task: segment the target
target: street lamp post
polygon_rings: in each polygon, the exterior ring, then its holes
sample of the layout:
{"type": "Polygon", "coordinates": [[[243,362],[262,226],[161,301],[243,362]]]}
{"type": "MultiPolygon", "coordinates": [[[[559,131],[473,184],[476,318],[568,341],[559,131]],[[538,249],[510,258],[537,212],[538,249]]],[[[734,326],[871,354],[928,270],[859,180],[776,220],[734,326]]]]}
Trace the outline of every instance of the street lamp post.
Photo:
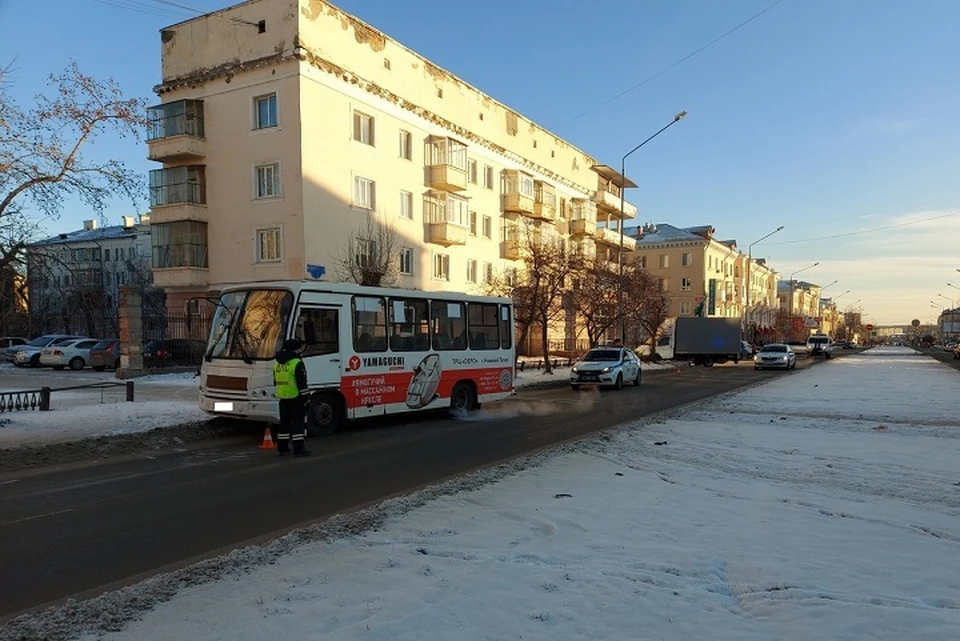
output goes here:
{"type": "Polygon", "coordinates": [[[631,150],[622,157],[620,177],[620,211],[619,230],[620,234],[619,249],[618,308],[619,340],[625,343],[625,327],[623,311],[623,283],[624,261],[624,227],[625,205],[625,163],[627,158],[670,127],[678,122],[687,115],[687,111],[681,111],[675,115],[671,121],[631,150]]]}
{"type": "Polygon", "coordinates": [[[744,319],[744,325],[749,326],[750,303],[752,284],[752,247],[757,244],[778,232],[784,229],[783,224],[776,229],[748,245],[747,283],[746,294],[746,299],[744,319]]]}
{"type": "Polygon", "coordinates": [[[949,301],[950,301],[950,309],[954,309],[956,307],[954,299],[948,297],[938,293],[937,296],[945,299],[949,301]]]}
{"type": "Polygon", "coordinates": [[[960,291],[960,287],[957,286],[950,283],[947,283],[948,286],[958,290],[959,291],[960,291]]]}
{"type": "Polygon", "coordinates": [[[817,266],[819,265],[819,261],[807,266],[790,274],[790,314],[791,326],[794,313],[794,281],[793,276],[797,274],[817,266]]]}

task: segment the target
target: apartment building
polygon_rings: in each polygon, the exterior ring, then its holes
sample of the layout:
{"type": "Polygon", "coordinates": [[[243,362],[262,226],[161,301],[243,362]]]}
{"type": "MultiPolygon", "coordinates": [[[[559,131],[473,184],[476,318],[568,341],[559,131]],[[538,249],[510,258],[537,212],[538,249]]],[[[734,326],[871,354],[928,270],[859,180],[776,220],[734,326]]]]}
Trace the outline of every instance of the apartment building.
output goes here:
{"type": "Polygon", "coordinates": [[[821,328],[821,298],[822,286],[800,280],[785,280],[778,282],[778,293],[779,305],[785,316],[789,319],[786,339],[795,340],[805,340],[807,336],[821,328]]]}
{"type": "Polygon", "coordinates": [[[59,234],[27,245],[27,277],[30,312],[34,328],[38,331],[82,332],[92,336],[118,336],[119,288],[125,285],[136,285],[146,289],[150,286],[150,271],[151,233],[149,216],[143,215],[138,220],[133,216],[123,216],[121,225],[100,227],[96,220],[85,220],[83,229],[59,234]]]}
{"type": "MultiPolygon", "coordinates": [[[[167,307],[181,310],[184,300],[238,281],[315,278],[340,281],[342,260],[366,261],[377,238],[364,237],[371,220],[396,237],[397,286],[430,290],[477,291],[498,272],[518,268],[523,234],[564,238],[583,254],[618,257],[622,175],[348,13],[320,0],[252,0],[162,29],[162,80],[155,90],[162,102],[150,109],[149,157],[163,166],[150,173],[154,280],[167,291],[167,307]]],[[[626,202],[623,218],[636,218],[636,207],[626,202]]]]}
{"type": "Polygon", "coordinates": [[[635,237],[635,251],[629,256],[658,278],[661,289],[669,294],[671,301],[670,316],[695,315],[701,303],[703,316],[730,317],[743,317],[747,328],[772,327],[776,312],[776,272],[769,268],[763,259],[751,259],[737,248],[736,241],[715,239],[715,229],[710,225],[682,228],[664,223],[648,223],[632,230],[635,237]],[[749,282],[751,289],[748,300],[747,287],[749,282]]]}

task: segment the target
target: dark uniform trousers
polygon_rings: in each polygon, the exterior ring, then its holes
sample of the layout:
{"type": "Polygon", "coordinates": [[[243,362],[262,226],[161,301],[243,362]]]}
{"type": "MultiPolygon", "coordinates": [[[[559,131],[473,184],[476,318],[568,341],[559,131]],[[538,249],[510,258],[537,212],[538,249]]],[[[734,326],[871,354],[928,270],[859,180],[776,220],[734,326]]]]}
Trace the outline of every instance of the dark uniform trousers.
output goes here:
{"type": "Polygon", "coordinates": [[[290,451],[291,443],[294,454],[304,453],[305,449],[305,402],[302,397],[290,399],[279,399],[279,417],[280,423],[277,436],[277,449],[280,454],[284,454],[290,451]]]}

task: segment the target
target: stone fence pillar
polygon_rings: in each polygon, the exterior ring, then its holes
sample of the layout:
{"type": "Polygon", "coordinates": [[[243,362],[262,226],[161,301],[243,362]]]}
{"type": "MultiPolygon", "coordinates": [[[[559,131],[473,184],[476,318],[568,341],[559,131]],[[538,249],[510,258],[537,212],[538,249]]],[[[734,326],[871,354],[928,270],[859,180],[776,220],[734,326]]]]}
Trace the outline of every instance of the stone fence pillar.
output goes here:
{"type": "Polygon", "coordinates": [[[121,366],[116,374],[117,378],[126,378],[130,375],[143,370],[142,344],[143,340],[142,301],[140,290],[133,286],[121,286],[119,294],[119,319],[121,347],[121,366]]]}

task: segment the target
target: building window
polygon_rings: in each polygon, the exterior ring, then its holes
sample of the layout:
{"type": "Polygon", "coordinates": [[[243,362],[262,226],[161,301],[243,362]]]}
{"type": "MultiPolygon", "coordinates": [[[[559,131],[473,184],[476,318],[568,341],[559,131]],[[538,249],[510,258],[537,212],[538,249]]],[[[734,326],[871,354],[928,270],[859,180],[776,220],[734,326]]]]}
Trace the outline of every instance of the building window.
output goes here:
{"type": "MultiPolygon", "coordinates": [[[[195,221],[179,221],[168,223],[156,223],[151,226],[151,237],[154,268],[189,267],[208,268],[207,245],[207,223],[195,221]]],[[[122,271],[117,278],[122,278],[122,271]]]]}
{"type": "Polygon", "coordinates": [[[374,267],[377,250],[376,241],[372,239],[357,238],[354,247],[355,251],[354,256],[354,261],[356,266],[362,269],[370,268],[374,267]]]}
{"type": "Polygon", "coordinates": [[[503,172],[502,187],[502,193],[507,194],[518,194],[533,199],[535,195],[534,179],[531,175],[514,170],[508,170],[503,172]]]}
{"type": "Polygon", "coordinates": [[[406,275],[414,275],[413,266],[413,249],[409,247],[403,247],[400,251],[400,273],[406,275]]]}
{"type": "Polygon", "coordinates": [[[430,223],[448,223],[467,228],[469,224],[469,200],[453,193],[432,191],[425,195],[423,202],[424,206],[424,221],[430,223]]]}
{"type": "Polygon", "coordinates": [[[412,160],[412,134],[408,131],[400,130],[399,135],[399,154],[402,159],[412,160]]]}
{"type": "Polygon", "coordinates": [[[258,229],[256,232],[256,262],[276,262],[282,259],[281,229],[278,227],[258,229]]]}
{"type": "Polygon", "coordinates": [[[638,265],[643,269],[647,269],[647,257],[645,256],[640,256],[637,261],[638,265]]]}
{"type": "Polygon", "coordinates": [[[356,176],[354,178],[354,206],[369,210],[375,209],[376,204],[375,181],[357,176],[356,176]]]}
{"type": "Polygon", "coordinates": [[[180,135],[188,135],[198,137],[204,137],[203,100],[181,100],[147,108],[148,130],[148,140],[157,140],[180,135]]]}
{"type": "Polygon", "coordinates": [[[280,166],[278,162],[269,164],[256,166],[256,198],[267,198],[280,196],[280,166]]]}
{"type": "Polygon", "coordinates": [[[690,291],[692,287],[692,279],[683,277],[685,278],[681,278],[681,282],[680,287],[681,291],[690,291]]]}
{"type": "Polygon", "coordinates": [[[658,278],[658,289],[664,292],[668,291],[669,283],[668,279],[662,278],[658,278]]]}
{"type": "Polygon", "coordinates": [[[255,129],[264,129],[278,126],[277,101],[277,95],[274,93],[254,98],[255,114],[255,129]]]}
{"type": "Polygon", "coordinates": [[[110,260],[110,249],[104,249],[104,254],[103,252],[105,262],[109,262],[110,260]]]}
{"type": "Polygon", "coordinates": [[[681,256],[681,262],[682,266],[687,267],[693,265],[693,260],[692,253],[683,253],[681,256]]]}
{"type": "Polygon", "coordinates": [[[477,235],[477,212],[473,211],[469,211],[469,231],[470,235],[475,236],[477,235]]]}
{"type": "Polygon", "coordinates": [[[457,140],[449,138],[437,138],[430,141],[429,145],[430,161],[430,166],[443,165],[448,165],[467,172],[467,149],[465,144],[457,140]]]}
{"type": "Polygon", "coordinates": [[[374,145],[374,118],[361,112],[355,111],[353,115],[353,139],[358,142],[372,146],[374,145]]]}
{"type": "Polygon", "coordinates": [[[483,187],[489,189],[493,190],[494,176],[493,167],[489,165],[484,165],[484,182],[483,187]]]}
{"type": "Polygon", "coordinates": [[[669,266],[669,256],[667,255],[659,255],[659,267],[662,268],[668,268],[669,266]]]}
{"type": "Polygon", "coordinates": [[[484,238],[488,239],[492,239],[492,218],[488,215],[484,215],[482,218],[482,234],[484,238]]]}
{"type": "Polygon", "coordinates": [[[470,159],[468,162],[468,179],[471,184],[478,184],[478,165],[476,160],[470,159]]]}
{"type": "Polygon", "coordinates": [[[435,280],[450,281],[450,276],[449,266],[450,264],[450,254],[436,253],[433,256],[433,277],[435,280]]]}
{"type": "Polygon", "coordinates": [[[687,315],[691,314],[691,301],[681,301],[680,306],[680,315],[687,315]]]}
{"type": "Polygon", "coordinates": [[[475,259],[469,259],[467,262],[467,274],[466,278],[467,282],[472,283],[477,283],[477,273],[478,261],[475,259]]]}
{"type": "Polygon", "coordinates": [[[413,194],[410,192],[401,190],[400,195],[400,215],[402,218],[411,219],[413,218],[413,194]]]}
{"type": "Polygon", "coordinates": [[[483,281],[485,284],[489,284],[493,282],[493,267],[492,263],[488,262],[483,262],[483,281]]]}

